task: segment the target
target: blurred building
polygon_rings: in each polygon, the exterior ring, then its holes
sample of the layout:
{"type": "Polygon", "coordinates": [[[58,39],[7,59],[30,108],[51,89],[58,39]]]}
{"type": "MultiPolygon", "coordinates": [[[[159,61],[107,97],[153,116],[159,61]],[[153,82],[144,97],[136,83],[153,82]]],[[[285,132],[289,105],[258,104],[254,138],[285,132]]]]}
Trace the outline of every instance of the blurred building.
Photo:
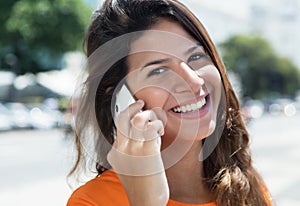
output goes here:
{"type": "Polygon", "coordinates": [[[64,94],[59,93],[56,91],[52,90],[45,86],[41,84],[38,80],[35,75],[29,74],[24,75],[16,77],[13,73],[9,72],[0,72],[0,79],[4,80],[6,76],[10,76],[13,78],[8,78],[4,81],[1,81],[0,86],[0,101],[7,102],[34,102],[38,101],[40,102],[45,99],[52,98],[59,98],[64,97],[64,94]]]}
{"type": "MultiPolygon", "coordinates": [[[[232,35],[237,34],[255,34],[260,35],[268,40],[276,50],[280,54],[291,58],[300,69],[300,57],[296,50],[299,45],[300,47],[300,35],[297,34],[300,32],[300,0],[294,0],[228,0],[225,2],[221,2],[218,0],[180,0],[188,6],[199,18],[207,29],[214,42],[218,43],[223,41],[232,35]]],[[[103,2],[103,0],[85,0],[95,11],[103,2]]]]}
{"type": "Polygon", "coordinates": [[[291,58],[296,65],[300,68],[300,57],[297,50],[300,45],[300,37],[298,34],[300,31],[300,1],[296,0],[245,0],[241,1],[237,0],[227,0],[226,3],[218,0],[181,0],[197,15],[209,32],[214,42],[218,43],[223,41],[232,35],[237,34],[247,34],[260,35],[268,40],[276,51],[278,53],[284,56],[291,58]]]}
{"type": "Polygon", "coordinates": [[[21,102],[43,101],[44,99],[53,98],[71,97],[75,90],[76,85],[80,79],[79,80],[79,75],[81,70],[84,66],[84,59],[83,54],[76,52],[68,53],[65,56],[66,67],[59,71],[55,70],[47,72],[43,72],[36,74],[38,75],[28,74],[17,76],[11,72],[4,71],[0,71],[0,101],[21,102]]]}

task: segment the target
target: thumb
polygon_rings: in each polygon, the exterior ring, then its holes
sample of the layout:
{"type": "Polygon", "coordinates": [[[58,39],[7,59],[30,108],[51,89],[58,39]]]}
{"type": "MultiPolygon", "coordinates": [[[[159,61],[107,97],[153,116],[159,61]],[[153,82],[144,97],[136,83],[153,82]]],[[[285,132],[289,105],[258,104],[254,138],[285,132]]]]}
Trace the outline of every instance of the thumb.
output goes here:
{"type": "Polygon", "coordinates": [[[155,107],[151,109],[155,112],[155,113],[158,119],[162,121],[164,127],[166,126],[167,122],[167,117],[166,113],[162,108],[158,107],[155,107]]]}

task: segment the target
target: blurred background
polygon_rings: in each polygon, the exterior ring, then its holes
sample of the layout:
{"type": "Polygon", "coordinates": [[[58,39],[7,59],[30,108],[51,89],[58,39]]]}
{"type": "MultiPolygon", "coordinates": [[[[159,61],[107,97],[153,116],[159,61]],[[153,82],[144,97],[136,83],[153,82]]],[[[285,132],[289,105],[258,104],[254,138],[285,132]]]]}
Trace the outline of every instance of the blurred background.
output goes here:
{"type": "MultiPolygon", "coordinates": [[[[85,63],[85,59],[82,50],[82,41],[93,12],[103,1],[89,0],[6,0],[0,2],[0,204],[5,206],[28,205],[64,205],[72,191],[67,184],[66,176],[72,165],[75,155],[72,139],[71,97],[74,92],[77,80],[85,63]]],[[[298,51],[300,44],[300,0],[228,0],[222,4],[217,0],[183,0],[202,22],[215,42],[228,70],[228,74],[241,102],[243,115],[251,136],[251,145],[255,166],[263,176],[277,205],[300,206],[300,151],[299,125],[300,119],[300,58],[298,51]]]]}

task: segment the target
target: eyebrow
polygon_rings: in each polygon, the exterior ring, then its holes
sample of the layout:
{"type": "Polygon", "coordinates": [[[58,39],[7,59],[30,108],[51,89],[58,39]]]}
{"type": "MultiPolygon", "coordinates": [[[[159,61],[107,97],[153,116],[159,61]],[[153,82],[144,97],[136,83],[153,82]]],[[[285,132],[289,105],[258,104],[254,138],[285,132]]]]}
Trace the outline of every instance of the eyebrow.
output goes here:
{"type": "Polygon", "coordinates": [[[201,43],[197,43],[197,44],[188,49],[184,54],[186,55],[192,52],[203,45],[199,44],[201,43]]]}
{"type": "Polygon", "coordinates": [[[143,66],[141,69],[142,70],[147,67],[153,65],[165,63],[169,61],[169,59],[167,58],[163,58],[165,59],[160,59],[152,61],[143,66]]]}
{"type": "MultiPolygon", "coordinates": [[[[167,58],[163,58],[165,59],[160,59],[152,61],[146,64],[142,67],[141,66],[141,71],[145,68],[149,66],[156,65],[156,64],[160,64],[168,62],[170,60],[167,58]]],[[[192,52],[203,45],[199,44],[201,43],[197,43],[197,44],[188,49],[184,54],[186,55],[192,52]]]]}

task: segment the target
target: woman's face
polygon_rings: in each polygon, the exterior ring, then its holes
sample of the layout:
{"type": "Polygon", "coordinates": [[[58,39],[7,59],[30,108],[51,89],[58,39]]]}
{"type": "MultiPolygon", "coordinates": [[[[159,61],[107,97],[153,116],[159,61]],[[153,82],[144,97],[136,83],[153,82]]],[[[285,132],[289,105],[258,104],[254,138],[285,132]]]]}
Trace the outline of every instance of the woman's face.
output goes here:
{"type": "Polygon", "coordinates": [[[205,52],[202,46],[192,37],[177,23],[169,20],[161,19],[157,24],[151,27],[149,32],[144,32],[142,36],[135,40],[131,45],[131,55],[128,56],[127,63],[129,70],[127,77],[127,83],[135,98],[144,100],[145,104],[145,109],[153,109],[158,115],[165,125],[165,133],[162,139],[163,147],[168,145],[178,138],[188,140],[201,140],[209,135],[214,131],[215,127],[218,106],[220,102],[222,84],[220,75],[210,58],[205,52]],[[161,33],[150,32],[154,30],[161,33]]]}

